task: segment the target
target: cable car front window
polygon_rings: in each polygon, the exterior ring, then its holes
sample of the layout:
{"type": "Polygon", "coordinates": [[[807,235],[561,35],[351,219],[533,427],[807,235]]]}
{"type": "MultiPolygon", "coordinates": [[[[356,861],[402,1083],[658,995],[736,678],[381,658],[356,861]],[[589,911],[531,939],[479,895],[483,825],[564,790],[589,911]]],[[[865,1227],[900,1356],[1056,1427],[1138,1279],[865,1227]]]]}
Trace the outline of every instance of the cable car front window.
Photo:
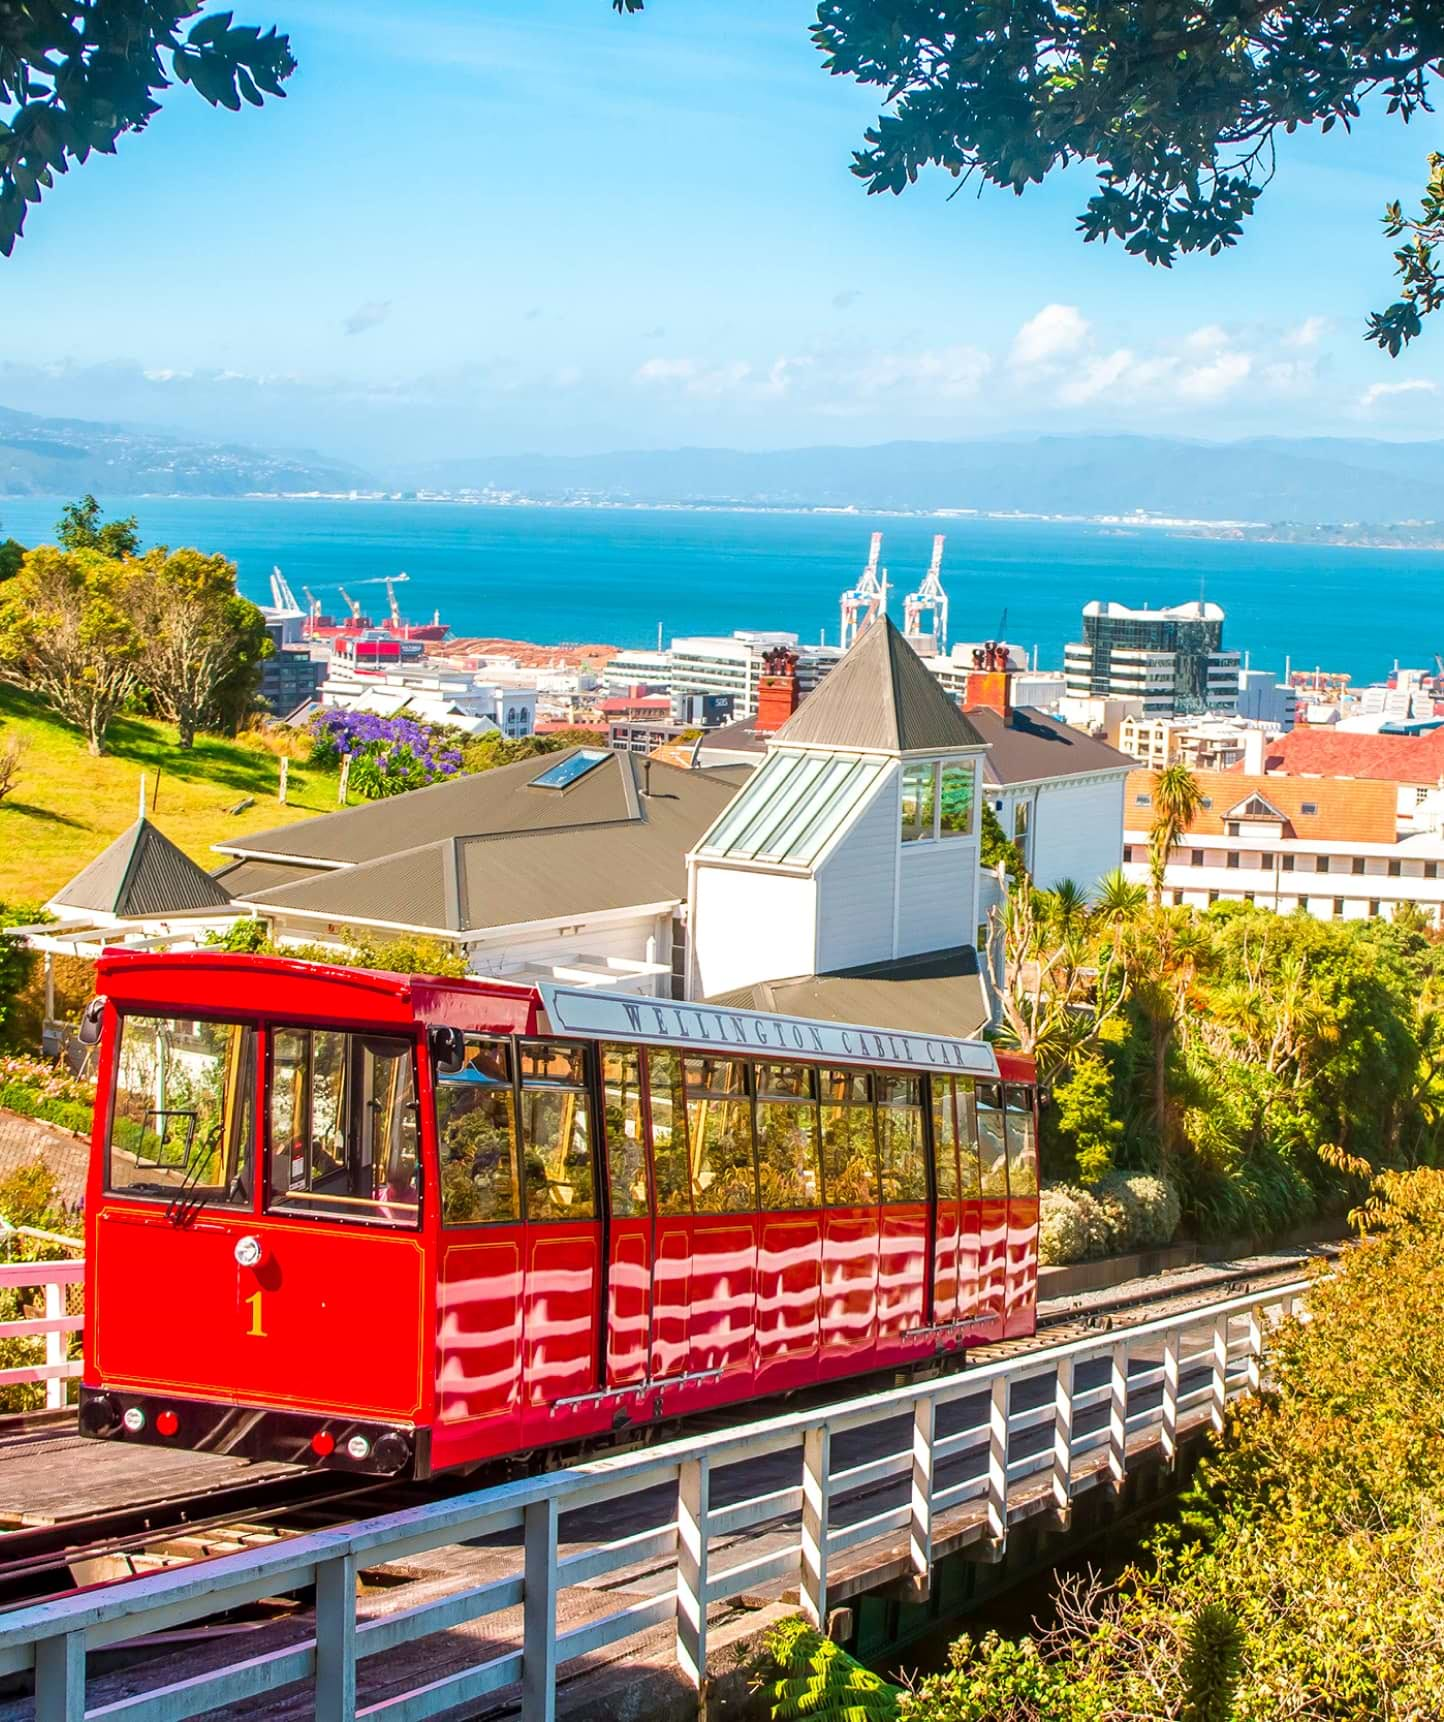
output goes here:
{"type": "Polygon", "coordinates": [[[249,1208],[254,1187],[254,1031],[246,1026],[188,1019],[125,1015],[118,1038],[108,1149],[107,1188],[113,1193],[170,1200],[183,1196],[188,1204],[249,1208]]]}
{"type": "Polygon", "coordinates": [[[414,1226],[420,1213],[420,1164],[413,1068],[413,1045],[409,1039],[325,1030],[277,1029],[272,1034],[269,1211],[414,1226]]]}

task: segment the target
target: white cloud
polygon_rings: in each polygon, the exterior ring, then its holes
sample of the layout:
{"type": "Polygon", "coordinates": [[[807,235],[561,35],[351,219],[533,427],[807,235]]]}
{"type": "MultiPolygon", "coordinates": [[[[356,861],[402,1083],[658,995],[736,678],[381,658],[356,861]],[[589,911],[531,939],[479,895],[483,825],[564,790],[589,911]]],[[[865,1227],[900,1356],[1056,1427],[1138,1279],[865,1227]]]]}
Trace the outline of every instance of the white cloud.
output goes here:
{"type": "Polygon", "coordinates": [[[1034,365],[1046,363],[1076,351],[1082,347],[1088,337],[1090,326],[1077,307],[1058,303],[1050,303],[1020,327],[1013,342],[1012,359],[1017,365],[1034,365]]]}
{"type": "Polygon", "coordinates": [[[635,380],[643,384],[660,385],[680,385],[688,395],[703,398],[716,398],[737,391],[752,374],[752,367],[748,362],[738,360],[712,366],[703,365],[692,359],[655,357],[644,362],[636,371],[635,380]]]}
{"type": "Polygon", "coordinates": [[[1192,331],[1186,336],[1183,344],[1188,350],[1196,352],[1206,352],[1226,347],[1230,344],[1230,337],[1226,329],[1216,323],[1202,326],[1192,331]]]}
{"type": "Polygon", "coordinates": [[[1110,353],[1089,358],[1059,388],[1058,399],[1064,405],[1080,405],[1117,390],[1137,364],[1134,353],[1128,348],[1119,348],[1110,353]]]}
{"type": "Polygon", "coordinates": [[[1328,321],[1325,317],[1317,315],[1310,315],[1284,334],[1283,342],[1286,347],[1305,348],[1316,346],[1328,328],[1328,321]]]}
{"type": "Polygon", "coordinates": [[[1223,350],[1211,361],[1186,372],[1178,381],[1179,393],[1192,401],[1214,401],[1224,398],[1248,377],[1252,369],[1252,359],[1248,354],[1223,350]]]}
{"type": "Polygon", "coordinates": [[[1359,406],[1366,411],[1371,410],[1385,399],[1413,393],[1436,393],[1439,386],[1433,381],[1421,377],[1394,382],[1383,382],[1370,385],[1360,397],[1359,406]]]}
{"type": "Polygon", "coordinates": [[[867,395],[899,391],[945,399],[962,399],[975,395],[993,365],[989,355],[972,346],[958,345],[953,347],[898,354],[879,354],[861,366],[853,378],[857,392],[867,395]]]}

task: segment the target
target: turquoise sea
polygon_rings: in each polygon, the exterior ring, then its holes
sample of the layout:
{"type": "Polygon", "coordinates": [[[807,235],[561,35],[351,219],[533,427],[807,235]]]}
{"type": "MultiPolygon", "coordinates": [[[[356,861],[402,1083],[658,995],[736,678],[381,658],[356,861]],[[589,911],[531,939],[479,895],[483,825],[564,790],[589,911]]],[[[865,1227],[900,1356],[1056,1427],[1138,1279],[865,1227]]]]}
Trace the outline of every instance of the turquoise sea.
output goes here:
{"type": "MultiPolygon", "coordinates": [[[[422,621],[438,608],[455,632],[537,640],[654,645],[659,623],[666,636],[757,628],[789,628],[809,640],[837,638],[839,593],[862,569],[872,529],[882,529],[895,619],[926,568],[935,530],[948,534],[944,568],[954,640],[997,636],[1001,626],[1016,644],[1040,647],[1043,668],[1061,667],[1063,643],[1078,636],[1080,606],[1094,597],[1161,605],[1206,596],[1226,609],[1225,645],[1248,651],[1258,667],[1326,667],[1366,680],[1383,677],[1396,661],[1426,668],[1444,647],[1444,553],[1242,544],[1169,532],[1041,522],[590,508],[491,507],[407,502],[209,501],[106,497],[107,513],[137,513],[146,543],[194,544],[235,558],[246,595],[264,601],[273,564],[333,606],[341,603],[334,587],[406,570],[411,581],[399,589],[404,615],[422,621]]],[[[32,543],[52,538],[58,502],[0,498],[0,533],[32,543]]],[[[384,589],[365,585],[354,593],[375,616],[385,612],[384,589]]]]}

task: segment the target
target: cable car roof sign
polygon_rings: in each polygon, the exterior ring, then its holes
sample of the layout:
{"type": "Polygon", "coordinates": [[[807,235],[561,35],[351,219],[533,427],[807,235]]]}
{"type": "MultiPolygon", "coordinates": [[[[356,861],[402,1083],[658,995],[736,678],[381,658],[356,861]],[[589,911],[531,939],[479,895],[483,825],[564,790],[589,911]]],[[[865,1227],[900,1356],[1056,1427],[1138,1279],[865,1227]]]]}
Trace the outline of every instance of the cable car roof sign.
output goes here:
{"type": "Polygon", "coordinates": [[[957,1072],[996,1079],[999,1070],[992,1048],[984,1042],[749,1011],[700,1003],[684,1003],[593,989],[572,989],[542,983],[538,988],[553,1033],[613,1040],[692,1046],[705,1051],[801,1057],[838,1063],[957,1072]]]}

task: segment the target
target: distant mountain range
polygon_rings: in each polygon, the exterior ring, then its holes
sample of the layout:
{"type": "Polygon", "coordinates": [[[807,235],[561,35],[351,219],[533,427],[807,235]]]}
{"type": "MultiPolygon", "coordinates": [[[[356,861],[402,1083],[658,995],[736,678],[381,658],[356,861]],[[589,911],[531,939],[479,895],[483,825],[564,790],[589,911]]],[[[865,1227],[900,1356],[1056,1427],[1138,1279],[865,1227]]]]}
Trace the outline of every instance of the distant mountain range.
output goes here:
{"type": "Polygon", "coordinates": [[[523,455],[432,462],[404,474],[407,486],[516,492],[536,499],[819,507],[923,511],[954,509],[1090,516],[1147,513],[1201,520],[1321,523],[1444,520],[1444,442],[1389,443],[1359,439],[1260,438],[1222,444],[1142,435],[1012,437],[964,442],[897,442],[867,447],[817,447],[756,453],[700,448],[570,457],[523,455]]]}
{"type": "Polygon", "coordinates": [[[231,497],[255,491],[289,493],[375,488],[377,481],[359,469],[317,454],[268,452],[237,445],[205,443],[120,425],[44,417],[0,407],[0,497],[46,495],[73,497],[88,490],[113,496],[153,494],[231,497]]]}
{"type": "Polygon", "coordinates": [[[1444,441],[1394,443],[1358,438],[1256,438],[1225,443],[1124,435],[1012,436],[957,442],[895,442],[866,447],[815,447],[752,452],[707,447],[563,457],[534,454],[447,458],[376,475],[323,455],[202,442],[120,425],[53,419],[0,407],[0,496],[73,496],[88,489],[113,496],[157,494],[228,497],[254,492],[432,491],[560,502],[921,511],[949,510],[1095,517],[1143,512],[1177,519],[1333,525],[1444,521],[1444,441]]]}

